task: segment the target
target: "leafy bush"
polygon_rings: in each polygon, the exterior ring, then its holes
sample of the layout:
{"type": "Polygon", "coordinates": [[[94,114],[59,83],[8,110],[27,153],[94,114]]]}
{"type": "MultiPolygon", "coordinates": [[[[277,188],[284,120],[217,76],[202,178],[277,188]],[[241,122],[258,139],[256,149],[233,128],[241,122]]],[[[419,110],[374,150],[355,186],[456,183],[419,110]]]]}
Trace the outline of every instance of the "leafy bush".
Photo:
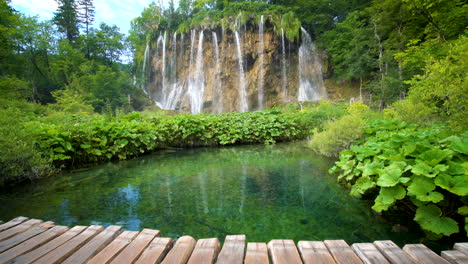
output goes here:
{"type": "Polygon", "coordinates": [[[364,126],[365,124],[364,117],[369,110],[367,106],[359,102],[349,106],[348,111],[349,114],[335,121],[329,121],[325,126],[324,131],[315,134],[309,144],[309,146],[319,154],[330,157],[336,157],[340,151],[346,149],[354,142],[362,137],[364,133],[364,126]]]}
{"type": "MultiPolygon", "coordinates": [[[[338,180],[351,184],[351,195],[356,196],[377,194],[374,201],[373,209],[378,212],[386,211],[401,205],[409,206],[409,212],[415,213],[414,220],[426,231],[437,236],[447,236],[461,231],[456,220],[462,221],[462,215],[466,215],[466,195],[468,195],[467,160],[468,148],[468,132],[457,135],[452,135],[450,130],[442,126],[435,126],[425,129],[395,121],[377,120],[370,123],[365,129],[367,136],[366,141],[340,153],[340,159],[329,172],[339,172],[338,180]]],[[[465,218],[465,230],[468,230],[467,219],[465,218]]]]}
{"type": "Polygon", "coordinates": [[[30,135],[30,131],[25,129],[19,122],[19,113],[14,109],[10,109],[6,110],[0,110],[0,186],[7,182],[16,182],[28,179],[37,178],[45,175],[51,172],[52,167],[42,156],[38,149],[37,150],[35,139],[30,135]]]}

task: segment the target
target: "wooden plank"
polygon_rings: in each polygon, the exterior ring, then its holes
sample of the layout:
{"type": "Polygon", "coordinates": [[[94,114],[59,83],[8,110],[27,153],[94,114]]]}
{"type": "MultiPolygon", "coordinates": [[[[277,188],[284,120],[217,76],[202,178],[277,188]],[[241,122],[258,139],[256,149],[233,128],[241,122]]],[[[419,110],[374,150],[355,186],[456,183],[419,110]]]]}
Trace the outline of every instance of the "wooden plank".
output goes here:
{"type": "Polygon", "coordinates": [[[441,257],[448,261],[449,263],[456,264],[468,264],[468,254],[464,254],[466,253],[468,253],[466,250],[465,253],[461,252],[463,251],[453,250],[450,250],[446,251],[442,251],[441,253],[441,257]]]}
{"type": "Polygon", "coordinates": [[[76,226],[49,242],[29,252],[14,259],[9,263],[24,263],[22,264],[30,263],[34,261],[60,246],[79,234],[86,229],[86,226],[76,226]]]}
{"type": "Polygon", "coordinates": [[[75,252],[62,263],[65,264],[79,264],[84,263],[94,256],[99,252],[112,241],[116,236],[122,232],[122,227],[120,226],[111,225],[103,231],[98,234],[91,240],[75,252]]]}
{"type": "Polygon", "coordinates": [[[104,228],[101,226],[95,225],[91,225],[78,235],[51,251],[34,262],[38,264],[51,264],[60,263],[73,253],[79,248],[96,235],[101,232],[104,228]]]}
{"type": "Polygon", "coordinates": [[[417,264],[416,260],[414,259],[404,251],[397,245],[392,241],[388,240],[382,240],[380,241],[376,241],[373,243],[382,254],[386,257],[388,261],[393,264],[417,264]]]}
{"type": "Polygon", "coordinates": [[[353,243],[352,248],[365,264],[390,264],[390,263],[379,251],[375,246],[374,244],[370,243],[353,243]]]}
{"type": "Polygon", "coordinates": [[[26,253],[38,247],[43,245],[49,241],[62,234],[69,230],[69,228],[64,226],[56,226],[20,244],[0,254],[0,263],[5,263],[10,260],[21,255],[26,253]]]}
{"type": "Polygon", "coordinates": [[[295,245],[293,240],[271,240],[268,244],[269,253],[274,264],[278,263],[279,264],[285,263],[289,264],[302,263],[302,261],[298,251],[295,245]]]}
{"type": "Polygon", "coordinates": [[[189,258],[195,246],[195,239],[190,236],[181,236],[176,242],[173,248],[172,248],[164,259],[162,263],[165,264],[185,264],[189,258]]]}
{"type": "Polygon", "coordinates": [[[139,232],[135,231],[124,231],[113,241],[100,252],[90,260],[87,264],[99,264],[108,263],[124,248],[137,236],[139,232]]]}
{"type": "Polygon", "coordinates": [[[153,239],[153,240],[145,250],[137,261],[136,264],[149,264],[160,263],[162,260],[166,255],[171,247],[172,247],[173,241],[171,238],[163,238],[157,237],[153,239]]]}
{"type": "Polygon", "coordinates": [[[269,264],[268,249],[266,243],[249,243],[248,242],[247,247],[246,255],[244,263],[247,264],[269,264]]]}
{"type": "Polygon", "coordinates": [[[429,264],[446,264],[450,263],[446,261],[424,245],[422,244],[408,244],[403,247],[403,250],[416,260],[422,263],[429,264]]]}
{"type": "Polygon", "coordinates": [[[313,264],[317,263],[324,264],[334,264],[335,262],[331,254],[324,243],[325,242],[319,241],[299,241],[298,244],[299,251],[305,264],[313,264]]]}
{"type": "Polygon", "coordinates": [[[15,218],[11,220],[10,221],[0,225],[0,232],[1,232],[12,227],[17,225],[27,220],[28,220],[28,218],[20,216],[20,217],[15,218]]]}
{"type": "Polygon", "coordinates": [[[137,237],[110,263],[115,264],[122,264],[133,263],[140,255],[146,247],[155,237],[160,235],[160,231],[158,230],[147,229],[143,229],[137,237]]]}
{"type": "Polygon", "coordinates": [[[213,263],[216,259],[220,249],[220,243],[218,239],[216,238],[209,238],[207,239],[202,239],[198,240],[194,249],[188,262],[188,264],[209,263],[213,263]]]}
{"type": "Polygon", "coordinates": [[[456,250],[458,250],[462,252],[468,252],[468,243],[455,243],[454,247],[452,247],[456,250]]]}
{"type": "Polygon", "coordinates": [[[2,241],[12,237],[16,235],[26,231],[37,225],[42,223],[43,221],[35,219],[31,219],[26,221],[8,229],[0,233],[0,241],[2,241]]]}
{"type": "Polygon", "coordinates": [[[348,244],[343,240],[325,240],[324,243],[325,244],[335,260],[338,264],[342,263],[351,264],[361,264],[363,263],[360,259],[354,252],[348,244]]]}
{"type": "Polygon", "coordinates": [[[242,264],[244,259],[245,245],[246,235],[230,235],[226,237],[223,247],[217,259],[217,264],[242,264]]]}
{"type": "Polygon", "coordinates": [[[0,242],[0,252],[3,252],[10,248],[11,248],[30,238],[35,236],[45,231],[54,226],[54,222],[48,221],[32,228],[31,229],[17,235],[5,240],[0,242]]]}

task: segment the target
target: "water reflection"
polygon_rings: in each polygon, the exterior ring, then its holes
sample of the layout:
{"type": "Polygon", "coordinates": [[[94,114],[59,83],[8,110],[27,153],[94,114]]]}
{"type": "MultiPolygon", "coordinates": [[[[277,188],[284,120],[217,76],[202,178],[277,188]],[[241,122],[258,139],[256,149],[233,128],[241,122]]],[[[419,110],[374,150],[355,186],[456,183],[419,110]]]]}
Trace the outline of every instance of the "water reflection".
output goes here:
{"type": "Polygon", "coordinates": [[[119,224],[130,230],[145,228],[159,229],[165,236],[176,237],[190,235],[197,237],[218,237],[222,239],[229,234],[246,234],[249,241],[268,241],[274,238],[285,238],[309,240],[344,239],[350,243],[386,239],[391,239],[401,243],[416,242],[418,234],[399,235],[391,232],[391,227],[379,221],[371,212],[368,205],[362,201],[351,198],[346,191],[336,183],[336,179],[326,173],[332,161],[316,156],[300,142],[273,146],[245,146],[224,148],[162,151],[156,154],[125,162],[107,164],[82,172],[46,180],[2,193],[0,207],[0,218],[4,220],[21,215],[54,221],[59,224],[72,225],[100,224],[104,225],[119,224]]]}

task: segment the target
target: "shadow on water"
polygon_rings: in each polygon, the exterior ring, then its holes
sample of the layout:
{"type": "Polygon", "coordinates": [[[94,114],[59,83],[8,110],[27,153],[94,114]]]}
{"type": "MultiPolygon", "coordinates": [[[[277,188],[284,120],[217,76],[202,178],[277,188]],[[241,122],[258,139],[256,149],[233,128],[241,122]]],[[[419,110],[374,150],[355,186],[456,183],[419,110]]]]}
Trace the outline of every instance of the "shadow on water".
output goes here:
{"type": "Polygon", "coordinates": [[[7,220],[20,215],[53,221],[63,225],[117,224],[131,230],[146,228],[159,229],[164,235],[176,238],[187,234],[196,238],[217,237],[222,241],[227,234],[246,234],[248,241],[264,241],[283,238],[298,240],[344,239],[349,243],[389,239],[399,244],[417,242],[422,235],[416,232],[394,233],[391,225],[381,222],[363,201],[350,197],[347,190],[338,185],[335,177],[326,174],[333,161],[315,155],[300,142],[269,146],[246,146],[163,151],[155,154],[128,161],[106,164],[84,171],[77,172],[19,187],[1,194],[0,219],[7,220]]]}

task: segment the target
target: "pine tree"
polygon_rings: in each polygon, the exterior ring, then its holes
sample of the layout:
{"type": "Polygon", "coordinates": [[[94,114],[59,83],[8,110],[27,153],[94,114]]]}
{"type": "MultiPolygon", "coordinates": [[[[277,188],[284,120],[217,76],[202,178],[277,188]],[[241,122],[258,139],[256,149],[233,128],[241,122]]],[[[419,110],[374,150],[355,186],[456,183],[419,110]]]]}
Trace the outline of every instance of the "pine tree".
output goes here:
{"type": "Polygon", "coordinates": [[[79,6],[79,11],[80,11],[79,15],[79,19],[82,24],[84,24],[86,30],[86,34],[88,37],[89,32],[89,28],[92,23],[94,22],[95,16],[95,8],[93,2],[93,0],[81,0],[78,2],[79,6]]]}
{"type": "Polygon", "coordinates": [[[75,43],[75,41],[79,35],[79,23],[77,7],[75,0],[56,0],[59,6],[56,13],[54,13],[53,22],[58,26],[58,31],[65,34],[70,43],[75,43]]]}

